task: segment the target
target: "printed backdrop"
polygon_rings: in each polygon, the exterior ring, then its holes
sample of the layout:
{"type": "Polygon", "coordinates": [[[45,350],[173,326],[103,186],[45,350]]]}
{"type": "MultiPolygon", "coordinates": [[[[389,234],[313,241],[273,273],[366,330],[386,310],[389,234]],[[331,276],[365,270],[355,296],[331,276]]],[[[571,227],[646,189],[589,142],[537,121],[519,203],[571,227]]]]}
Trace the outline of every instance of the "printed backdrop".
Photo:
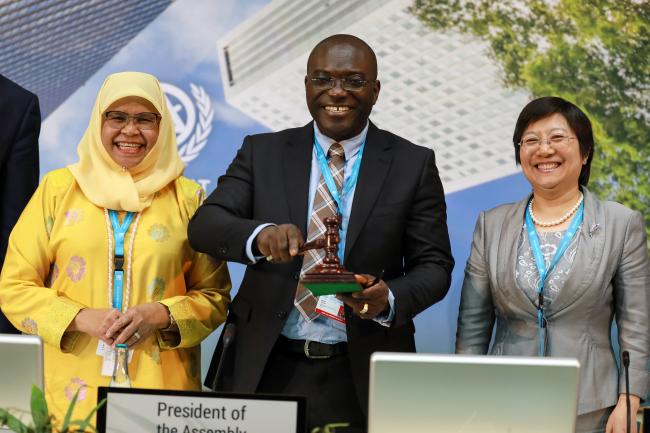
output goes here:
{"type": "MultiPolygon", "coordinates": [[[[175,122],[180,153],[187,165],[185,174],[202,185],[208,193],[214,189],[219,175],[223,174],[246,135],[269,131],[271,122],[249,116],[226,100],[222,76],[226,76],[219,61],[219,41],[243,24],[260,19],[261,14],[268,13],[269,0],[177,0],[44,121],[41,137],[41,167],[43,173],[76,161],[76,144],[85,130],[94,99],[105,77],[110,73],[128,70],[142,71],[156,75],[163,83],[175,122]]],[[[517,87],[503,80],[498,57],[491,52],[489,40],[478,45],[464,42],[446,50],[455,59],[477,62],[477,45],[486,65],[475,69],[477,73],[488,70],[496,86],[494,94],[481,96],[480,88],[474,100],[471,94],[456,93],[443,111],[421,114],[419,120],[439,125],[440,134],[456,134],[453,141],[442,136],[436,141],[434,132],[423,142],[413,135],[413,142],[435,148],[441,173],[453,173],[458,186],[466,179],[479,179],[453,188],[447,195],[449,229],[456,263],[451,291],[444,300],[421,314],[416,319],[418,351],[448,353],[453,351],[458,306],[464,266],[468,255],[474,225],[479,212],[503,203],[520,200],[531,189],[515,165],[509,140],[519,110],[536,91],[519,83],[517,87]],[[479,101],[493,110],[495,118],[482,114],[482,119],[472,118],[472,106],[479,110],[479,101]],[[476,139],[476,147],[457,148],[467,135],[472,140],[472,134],[485,134],[476,139]],[[472,124],[481,120],[486,126],[473,133],[472,124]],[[507,111],[499,105],[502,100],[511,102],[507,111]],[[455,100],[465,104],[462,110],[454,106],[455,100]],[[497,158],[495,163],[482,161],[489,156],[497,158]]],[[[390,123],[381,121],[396,103],[392,92],[399,88],[395,72],[387,73],[393,65],[385,60],[392,50],[393,42],[388,34],[383,46],[372,45],[380,58],[379,78],[383,85],[376,113],[379,126],[390,123]]],[[[456,65],[435,65],[436,59],[423,59],[433,62],[434,66],[418,69],[406,83],[434,83],[448,95],[455,89],[444,87],[446,73],[450,82],[463,71],[456,65]]],[[[417,2],[417,8],[408,12],[418,24],[417,35],[421,37],[429,32],[439,32],[440,36],[432,36],[433,47],[452,46],[443,39],[447,30],[416,16],[417,11],[426,17],[426,7],[437,2],[417,2]]],[[[450,17],[459,29],[455,32],[458,41],[477,40],[483,35],[473,34],[458,18],[450,17]]],[[[215,333],[203,343],[203,371],[204,375],[220,331],[215,333]]],[[[235,294],[245,267],[229,263],[235,294]]],[[[304,104],[301,79],[305,69],[295,74],[296,86],[296,105],[304,104]]],[[[298,124],[305,124],[309,119],[306,109],[302,105],[296,117],[305,116],[298,124]]],[[[443,93],[424,95],[435,103],[443,93]]],[[[267,85],[266,93],[273,97],[274,88],[267,85]]],[[[416,32],[405,23],[403,32],[416,32]]],[[[286,1],[273,1],[273,5],[288,5],[286,1]]],[[[328,35],[327,29],[322,29],[323,37],[328,35]]],[[[475,79],[471,72],[468,81],[475,79]]]]}

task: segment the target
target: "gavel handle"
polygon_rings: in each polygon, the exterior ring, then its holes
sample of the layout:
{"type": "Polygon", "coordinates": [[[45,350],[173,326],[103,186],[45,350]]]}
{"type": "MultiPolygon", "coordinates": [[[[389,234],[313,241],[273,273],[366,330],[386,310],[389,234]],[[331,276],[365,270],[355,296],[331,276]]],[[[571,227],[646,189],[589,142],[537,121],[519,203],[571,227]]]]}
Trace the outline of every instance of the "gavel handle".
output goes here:
{"type": "Polygon", "coordinates": [[[316,240],[306,243],[299,247],[298,252],[299,254],[303,254],[308,250],[324,248],[326,246],[324,241],[321,239],[316,239],[316,240]]]}

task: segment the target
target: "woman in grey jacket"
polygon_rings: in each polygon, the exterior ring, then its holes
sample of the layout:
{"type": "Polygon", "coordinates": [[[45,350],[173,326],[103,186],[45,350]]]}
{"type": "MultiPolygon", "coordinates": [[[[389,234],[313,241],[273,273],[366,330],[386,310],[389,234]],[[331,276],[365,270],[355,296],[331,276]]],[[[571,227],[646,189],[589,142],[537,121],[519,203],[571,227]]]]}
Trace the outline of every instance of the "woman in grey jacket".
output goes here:
{"type": "MultiPolygon", "coordinates": [[[[632,415],[637,412],[641,399],[648,394],[648,363],[650,347],[650,269],[644,223],[641,214],[617,203],[600,201],[587,188],[594,146],[591,123],[584,113],[572,103],[556,97],[544,97],[532,101],[521,111],[513,137],[516,158],[532,188],[532,195],[517,203],[504,205],[480,214],[475,229],[471,252],[466,267],[459,314],[456,345],[456,353],[533,356],[576,357],[581,364],[577,432],[626,432],[625,388],[623,372],[618,370],[610,338],[610,327],[614,317],[617,323],[620,349],[630,353],[630,386],[632,415]],[[493,345],[489,347],[495,321],[496,333],[493,345]]],[[[635,422],[631,431],[636,433],[635,422]]]]}

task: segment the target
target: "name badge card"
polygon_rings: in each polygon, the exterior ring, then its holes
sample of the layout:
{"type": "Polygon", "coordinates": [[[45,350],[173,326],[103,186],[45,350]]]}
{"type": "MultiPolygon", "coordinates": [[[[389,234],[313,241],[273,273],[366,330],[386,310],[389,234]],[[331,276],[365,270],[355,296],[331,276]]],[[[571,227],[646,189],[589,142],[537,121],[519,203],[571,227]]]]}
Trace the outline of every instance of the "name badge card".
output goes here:
{"type": "Polygon", "coordinates": [[[319,297],[315,310],[318,313],[331,319],[339,322],[345,324],[344,303],[337,298],[333,295],[324,295],[319,297]]]}
{"type": "MultiPolygon", "coordinates": [[[[101,341],[99,341],[98,346],[96,350],[96,354],[103,357],[101,375],[104,376],[112,376],[114,369],[116,359],[115,355],[116,353],[114,348],[108,345],[101,341]]],[[[128,363],[131,363],[132,358],[133,354],[133,350],[129,350],[128,359],[128,363]]]]}
{"type": "Polygon", "coordinates": [[[107,403],[97,412],[97,429],[99,433],[120,432],[180,433],[306,433],[305,412],[305,397],[300,397],[250,394],[252,395],[187,391],[176,391],[98,387],[98,402],[106,397],[107,403]]]}

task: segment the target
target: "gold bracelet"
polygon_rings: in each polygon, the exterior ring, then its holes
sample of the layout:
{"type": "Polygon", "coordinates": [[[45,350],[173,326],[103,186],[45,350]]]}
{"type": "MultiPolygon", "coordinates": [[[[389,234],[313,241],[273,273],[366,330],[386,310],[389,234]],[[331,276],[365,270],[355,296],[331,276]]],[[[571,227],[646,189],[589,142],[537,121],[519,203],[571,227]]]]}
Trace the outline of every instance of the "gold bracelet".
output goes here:
{"type": "Polygon", "coordinates": [[[159,302],[158,301],[159,304],[164,306],[168,313],[170,321],[169,325],[166,327],[159,330],[162,332],[175,332],[177,328],[176,327],[176,322],[173,316],[166,305],[159,302]]]}
{"type": "Polygon", "coordinates": [[[176,322],[170,312],[169,316],[170,318],[170,322],[169,326],[163,329],[162,328],[162,332],[174,332],[177,330],[176,323],[176,322]]]}

